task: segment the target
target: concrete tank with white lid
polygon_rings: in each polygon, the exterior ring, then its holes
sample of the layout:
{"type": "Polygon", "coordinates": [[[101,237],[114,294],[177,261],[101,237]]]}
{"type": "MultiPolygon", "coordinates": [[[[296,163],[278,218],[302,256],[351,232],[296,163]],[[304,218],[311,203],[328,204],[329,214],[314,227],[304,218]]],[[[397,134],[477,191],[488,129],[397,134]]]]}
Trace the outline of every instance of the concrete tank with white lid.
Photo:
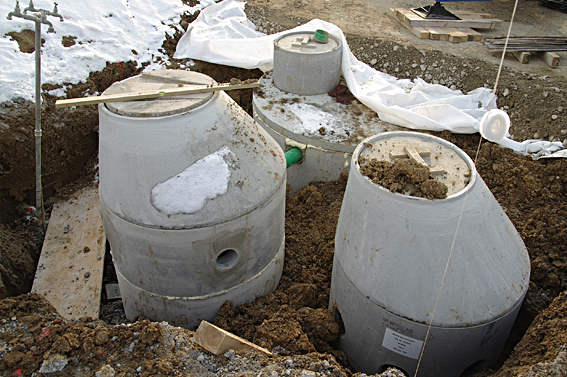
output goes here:
{"type": "Polygon", "coordinates": [[[384,371],[388,366],[394,366],[414,376],[430,322],[431,326],[417,376],[459,376],[463,373],[491,365],[497,360],[507,338],[528,288],[530,269],[529,256],[520,236],[477,172],[471,159],[456,146],[440,138],[416,132],[388,132],[367,138],[355,150],[337,228],[330,298],[330,307],[344,323],[345,331],[338,343],[339,348],[345,351],[351,364],[356,370],[372,374],[384,371]],[[449,189],[447,199],[431,200],[392,192],[361,175],[359,163],[360,156],[393,162],[393,157],[400,158],[410,150],[419,152],[427,165],[439,171],[437,176],[449,189]],[[439,291],[450,254],[450,259],[440,295],[439,291]]]}
{"type": "MultiPolygon", "coordinates": [[[[101,209],[105,231],[111,247],[126,315],[130,320],[139,314],[156,321],[165,320],[176,325],[193,328],[203,319],[212,320],[225,300],[231,300],[236,304],[250,301],[275,289],[281,276],[284,254],[285,182],[285,159],[280,147],[261,127],[224,92],[204,93],[129,102],[116,102],[99,105],[100,131],[99,164],[101,209]]],[[[152,91],[180,87],[202,87],[216,83],[209,77],[200,73],[177,70],[162,70],[131,78],[112,85],[104,94],[113,94],[152,91]]]]}

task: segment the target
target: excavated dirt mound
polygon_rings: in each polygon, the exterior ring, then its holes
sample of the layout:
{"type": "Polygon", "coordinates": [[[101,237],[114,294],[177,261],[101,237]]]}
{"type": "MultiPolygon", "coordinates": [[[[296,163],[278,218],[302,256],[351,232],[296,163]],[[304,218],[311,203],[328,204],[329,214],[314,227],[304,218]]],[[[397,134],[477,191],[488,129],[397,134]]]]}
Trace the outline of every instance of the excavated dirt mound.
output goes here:
{"type": "MultiPolygon", "coordinates": [[[[107,365],[118,375],[210,375],[272,375],[342,375],[352,373],[336,363],[345,363],[344,354],[333,349],[333,343],[343,330],[327,308],[334,247],[334,234],[346,181],[313,184],[286,198],[286,256],[283,275],[278,290],[254,302],[234,307],[230,302],[224,305],[214,323],[282,356],[271,359],[247,352],[214,357],[201,351],[189,341],[191,332],[144,320],[123,326],[111,326],[99,321],[87,320],[71,322],[61,318],[36,294],[5,298],[29,291],[43,236],[28,208],[35,203],[34,142],[33,138],[34,104],[18,100],[0,105],[0,291],[0,373],[5,376],[28,375],[38,371],[45,362],[53,367],[67,361],[67,368],[53,375],[90,375],[107,365]]],[[[477,170],[510,218],[527,246],[533,264],[529,291],[500,362],[483,376],[565,375],[565,338],[567,273],[567,159],[541,159],[536,161],[483,141],[476,162],[477,170]]],[[[98,118],[96,106],[55,109],[54,99],[46,93],[55,87],[44,85],[43,128],[43,162],[46,208],[78,188],[96,179],[98,118]]],[[[377,68],[402,78],[421,78],[466,91],[492,83],[498,67],[484,61],[461,58],[432,49],[420,49],[391,40],[347,32],[350,47],[357,57],[377,68]]],[[[498,104],[511,114],[513,138],[521,141],[532,137],[559,140],[567,139],[566,79],[505,68],[501,79],[498,104]]],[[[311,8],[294,1],[250,1],[247,6],[248,17],[265,31],[272,33],[309,21],[311,8]]],[[[113,83],[139,73],[136,62],[111,63],[101,72],[93,72],[86,81],[67,89],[67,99],[102,92],[113,83]]],[[[262,73],[198,62],[190,69],[207,74],[219,82],[259,78],[262,73]]],[[[459,135],[443,132],[436,135],[453,142],[475,159],[479,142],[479,135],[459,135]]],[[[236,102],[251,113],[252,89],[228,92],[236,102]]],[[[170,56],[168,67],[177,69],[182,62],[171,58],[180,34],[166,38],[163,48],[170,56]]],[[[119,318],[120,301],[108,304],[106,311],[119,318]]],[[[197,15],[184,15],[181,25],[186,25],[197,15]]],[[[105,283],[113,280],[105,274],[105,283]]]]}
{"type": "Polygon", "coordinates": [[[315,351],[332,353],[341,361],[346,360],[341,352],[333,350],[332,344],[339,336],[341,329],[328,307],[334,246],[335,229],[337,224],[345,186],[345,181],[313,184],[305,187],[296,194],[287,196],[285,231],[286,253],[282,278],[276,291],[249,304],[239,305],[235,309],[230,301],[224,304],[213,323],[281,355],[300,354],[315,351]]]}
{"type": "Polygon", "coordinates": [[[59,316],[51,305],[40,295],[29,294],[1,300],[0,308],[0,376],[30,376],[38,373],[53,376],[114,376],[118,377],[135,376],[193,376],[197,377],[230,376],[284,375],[296,377],[308,375],[313,376],[317,373],[328,376],[339,376],[346,373],[331,356],[314,353],[293,357],[271,357],[248,351],[231,351],[219,356],[209,354],[191,341],[193,332],[163,323],[156,323],[145,320],[126,325],[110,326],[102,321],[85,318],[77,321],[69,321],[59,316]]]}

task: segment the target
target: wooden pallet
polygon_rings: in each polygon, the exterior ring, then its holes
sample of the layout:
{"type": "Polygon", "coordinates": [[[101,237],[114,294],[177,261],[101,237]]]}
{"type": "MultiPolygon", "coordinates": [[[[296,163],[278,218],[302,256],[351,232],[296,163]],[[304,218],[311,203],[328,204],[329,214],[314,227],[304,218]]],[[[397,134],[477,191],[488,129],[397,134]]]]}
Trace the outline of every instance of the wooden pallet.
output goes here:
{"type": "Polygon", "coordinates": [[[77,192],[69,201],[56,204],[52,211],[42,249],[32,288],[32,292],[44,295],[62,317],[73,320],[83,317],[98,318],[99,312],[106,241],[100,213],[98,189],[94,187],[88,187],[77,192]]]}
{"type": "Polygon", "coordinates": [[[462,20],[445,20],[425,19],[416,14],[410,9],[402,9],[398,8],[391,9],[393,17],[405,27],[421,39],[444,40],[455,42],[478,41],[482,41],[482,34],[472,29],[490,29],[502,26],[502,20],[494,19],[489,13],[478,13],[467,11],[451,11],[462,20]]]}

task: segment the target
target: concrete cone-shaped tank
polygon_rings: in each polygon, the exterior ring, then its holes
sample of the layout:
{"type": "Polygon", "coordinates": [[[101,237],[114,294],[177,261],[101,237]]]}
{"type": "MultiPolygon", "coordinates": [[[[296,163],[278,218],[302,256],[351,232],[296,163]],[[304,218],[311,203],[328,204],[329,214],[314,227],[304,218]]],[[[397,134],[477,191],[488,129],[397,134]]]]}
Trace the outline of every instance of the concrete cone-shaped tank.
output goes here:
{"type": "Polygon", "coordinates": [[[430,135],[412,132],[391,132],[372,136],[359,145],[354,153],[337,229],[330,299],[330,307],[344,322],[345,332],[339,340],[339,348],[346,352],[349,362],[356,370],[371,374],[381,372],[394,365],[413,377],[423,347],[418,377],[459,376],[464,372],[486,367],[496,361],[507,338],[528,287],[530,266],[527,251],[515,228],[476,171],[473,162],[465,153],[449,142],[430,135]],[[448,186],[448,195],[446,199],[432,200],[392,192],[360,174],[360,158],[392,161],[414,152],[420,154],[439,180],[448,186]],[[450,252],[451,256],[440,295],[439,291],[450,252]],[[429,337],[423,349],[424,341],[431,322],[429,337]]]}
{"type": "MultiPolygon", "coordinates": [[[[139,315],[158,321],[164,320],[176,325],[193,328],[202,320],[213,320],[224,301],[231,300],[236,305],[266,294],[275,289],[281,276],[284,255],[285,161],[282,150],[272,138],[223,91],[130,102],[116,102],[99,105],[100,127],[100,192],[103,223],[110,244],[126,315],[130,319],[139,315]]],[[[174,70],[163,70],[132,78],[112,85],[104,94],[143,92],[175,88],[180,85],[202,87],[215,83],[210,77],[194,72],[174,70]]]]}

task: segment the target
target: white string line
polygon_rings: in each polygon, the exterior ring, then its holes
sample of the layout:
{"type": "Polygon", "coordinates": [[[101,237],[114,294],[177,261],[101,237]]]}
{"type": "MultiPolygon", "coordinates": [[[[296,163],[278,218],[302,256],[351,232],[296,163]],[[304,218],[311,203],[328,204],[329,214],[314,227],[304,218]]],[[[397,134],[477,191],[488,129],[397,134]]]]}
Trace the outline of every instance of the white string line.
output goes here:
{"type": "Polygon", "coordinates": [[[499,81],[501,73],[506,52],[511,31],[518,3],[518,0],[515,0],[515,4],[513,10],[507,35],[501,58],[497,75],[494,86],[493,94],[489,105],[490,106],[494,103],[495,105],[495,99],[497,91],[499,81]]]}
{"type": "MultiPolygon", "coordinates": [[[[420,354],[414,377],[418,377],[417,376],[427,342],[435,315],[438,304],[450,262],[456,239],[459,229],[467,199],[469,190],[467,190],[464,198],[462,207],[449,254],[434,307],[422,348],[420,354]]],[[[507,35],[500,62],[491,100],[489,104],[489,111],[493,103],[495,106],[495,98],[505,56],[513,22],[518,4],[518,0],[515,0],[514,6],[507,35]]],[[[481,135],[474,160],[474,165],[476,165],[483,137],[481,135]]]]}
{"type": "MultiPolygon", "coordinates": [[[[466,190],[464,198],[456,229],[448,258],[438,293],[435,303],[431,318],[420,354],[414,377],[416,377],[419,370],[420,365],[430,332],[435,315],[440,296],[450,262],[455,243],[467,200],[469,190],[466,190]]],[[[482,141],[482,137],[480,137],[474,162],[475,166],[477,160],[482,141]]]]}

